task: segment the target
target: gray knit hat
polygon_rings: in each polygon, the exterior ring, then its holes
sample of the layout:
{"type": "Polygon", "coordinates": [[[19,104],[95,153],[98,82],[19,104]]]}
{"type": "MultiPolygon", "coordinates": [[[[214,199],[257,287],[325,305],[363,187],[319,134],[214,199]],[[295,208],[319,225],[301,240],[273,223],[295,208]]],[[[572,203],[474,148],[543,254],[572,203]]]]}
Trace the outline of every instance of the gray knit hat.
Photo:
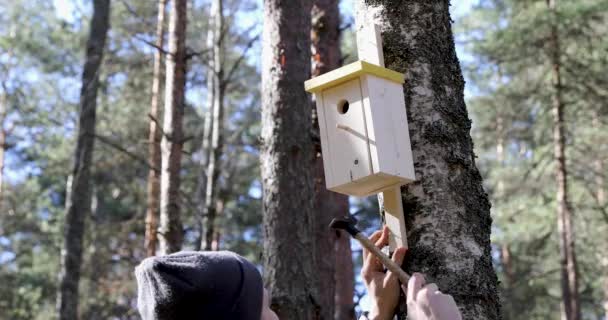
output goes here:
{"type": "Polygon", "coordinates": [[[255,266],[244,258],[234,253],[226,251],[218,252],[180,252],[164,256],[146,258],[135,270],[138,287],[138,308],[143,320],[260,320],[263,295],[263,285],[261,276],[255,266]]]}

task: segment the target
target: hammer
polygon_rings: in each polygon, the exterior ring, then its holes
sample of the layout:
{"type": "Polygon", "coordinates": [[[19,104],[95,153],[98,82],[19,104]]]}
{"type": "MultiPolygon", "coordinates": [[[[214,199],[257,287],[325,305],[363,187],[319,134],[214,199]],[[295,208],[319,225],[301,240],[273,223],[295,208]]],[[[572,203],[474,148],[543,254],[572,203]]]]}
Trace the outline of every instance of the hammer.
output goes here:
{"type": "Polygon", "coordinates": [[[385,254],[360,231],[356,227],[357,220],[353,217],[347,216],[342,218],[334,218],[331,222],[329,226],[334,229],[340,229],[344,230],[361,243],[362,246],[366,248],[369,252],[379,259],[386,268],[398,276],[402,284],[407,284],[410,277],[407,273],[402,270],[400,266],[393,261],[385,254]]]}

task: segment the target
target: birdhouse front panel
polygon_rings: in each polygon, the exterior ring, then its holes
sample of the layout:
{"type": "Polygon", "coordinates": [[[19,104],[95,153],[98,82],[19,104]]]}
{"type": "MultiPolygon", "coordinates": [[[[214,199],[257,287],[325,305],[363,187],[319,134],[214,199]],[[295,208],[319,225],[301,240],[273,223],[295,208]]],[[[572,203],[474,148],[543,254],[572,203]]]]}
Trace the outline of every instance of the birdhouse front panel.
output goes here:
{"type": "Polygon", "coordinates": [[[334,187],[356,181],[366,177],[373,173],[370,160],[370,153],[361,92],[360,79],[355,79],[339,85],[330,90],[323,91],[321,98],[324,106],[319,114],[324,120],[319,122],[326,124],[325,135],[329,151],[328,156],[330,160],[326,162],[331,166],[332,177],[329,182],[329,186],[334,187]]]}
{"type": "Polygon", "coordinates": [[[306,89],[315,94],[319,122],[326,183],[329,190],[350,195],[365,196],[414,181],[414,173],[402,85],[404,75],[363,61],[358,61],[305,82],[306,89]]]}

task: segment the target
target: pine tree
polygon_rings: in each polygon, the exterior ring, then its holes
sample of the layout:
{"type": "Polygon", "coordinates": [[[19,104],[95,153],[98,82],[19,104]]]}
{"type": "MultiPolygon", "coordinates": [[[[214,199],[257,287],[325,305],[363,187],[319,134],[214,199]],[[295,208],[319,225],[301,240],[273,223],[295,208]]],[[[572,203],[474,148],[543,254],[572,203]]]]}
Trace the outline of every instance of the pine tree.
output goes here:
{"type": "Polygon", "coordinates": [[[154,56],[151,103],[150,103],[148,143],[148,162],[150,166],[147,183],[147,196],[145,244],[148,257],[156,255],[157,239],[158,215],[160,188],[160,169],[161,165],[160,140],[161,135],[158,126],[160,96],[161,84],[161,73],[165,33],[164,25],[166,6],[166,0],[159,0],[158,5],[156,39],[156,50],[154,56]]]}
{"type": "Polygon", "coordinates": [[[312,123],[309,99],[302,84],[310,77],[310,52],[311,2],[307,0],[289,1],[270,0],[264,2],[264,20],[262,67],[262,131],[261,170],[263,191],[264,259],[265,283],[269,288],[272,299],[271,305],[281,319],[314,319],[318,317],[318,303],[315,285],[313,234],[314,186],[312,173],[314,154],[310,135],[312,123]]]}
{"type": "Polygon", "coordinates": [[[74,164],[72,172],[73,180],[65,218],[64,243],[61,256],[62,256],[61,270],[59,277],[59,289],[57,299],[57,306],[58,318],[62,320],[78,319],[79,285],[83,251],[83,240],[86,217],[90,211],[91,195],[91,162],[95,137],[96,112],[97,104],[97,92],[99,84],[99,74],[109,25],[110,5],[109,0],[94,0],[93,5],[93,16],[91,22],[89,37],[87,41],[85,63],[82,76],[82,83],[79,106],[80,114],[77,143],[74,155],[74,164]]]}
{"type": "Polygon", "coordinates": [[[179,251],[182,245],[183,235],[182,224],[180,214],[181,207],[180,200],[180,185],[181,179],[180,175],[182,151],[184,135],[183,130],[183,118],[185,106],[184,95],[186,76],[186,46],[185,42],[187,17],[187,0],[173,0],[171,4],[168,44],[169,43],[166,66],[163,136],[161,142],[161,186],[159,239],[161,255],[179,251]]]}

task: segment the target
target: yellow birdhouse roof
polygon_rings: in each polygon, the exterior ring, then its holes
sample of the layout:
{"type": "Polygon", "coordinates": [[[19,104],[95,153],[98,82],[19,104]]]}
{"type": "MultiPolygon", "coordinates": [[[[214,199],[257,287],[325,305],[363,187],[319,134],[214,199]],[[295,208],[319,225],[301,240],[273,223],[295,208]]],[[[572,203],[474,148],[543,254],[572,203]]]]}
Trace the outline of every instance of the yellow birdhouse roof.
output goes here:
{"type": "Polygon", "coordinates": [[[312,93],[319,92],[323,90],[340,84],[365,74],[368,74],[380,77],[400,84],[404,83],[404,75],[398,72],[373,64],[360,60],[316,77],[309,80],[305,81],[305,90],[312,93]]]}

